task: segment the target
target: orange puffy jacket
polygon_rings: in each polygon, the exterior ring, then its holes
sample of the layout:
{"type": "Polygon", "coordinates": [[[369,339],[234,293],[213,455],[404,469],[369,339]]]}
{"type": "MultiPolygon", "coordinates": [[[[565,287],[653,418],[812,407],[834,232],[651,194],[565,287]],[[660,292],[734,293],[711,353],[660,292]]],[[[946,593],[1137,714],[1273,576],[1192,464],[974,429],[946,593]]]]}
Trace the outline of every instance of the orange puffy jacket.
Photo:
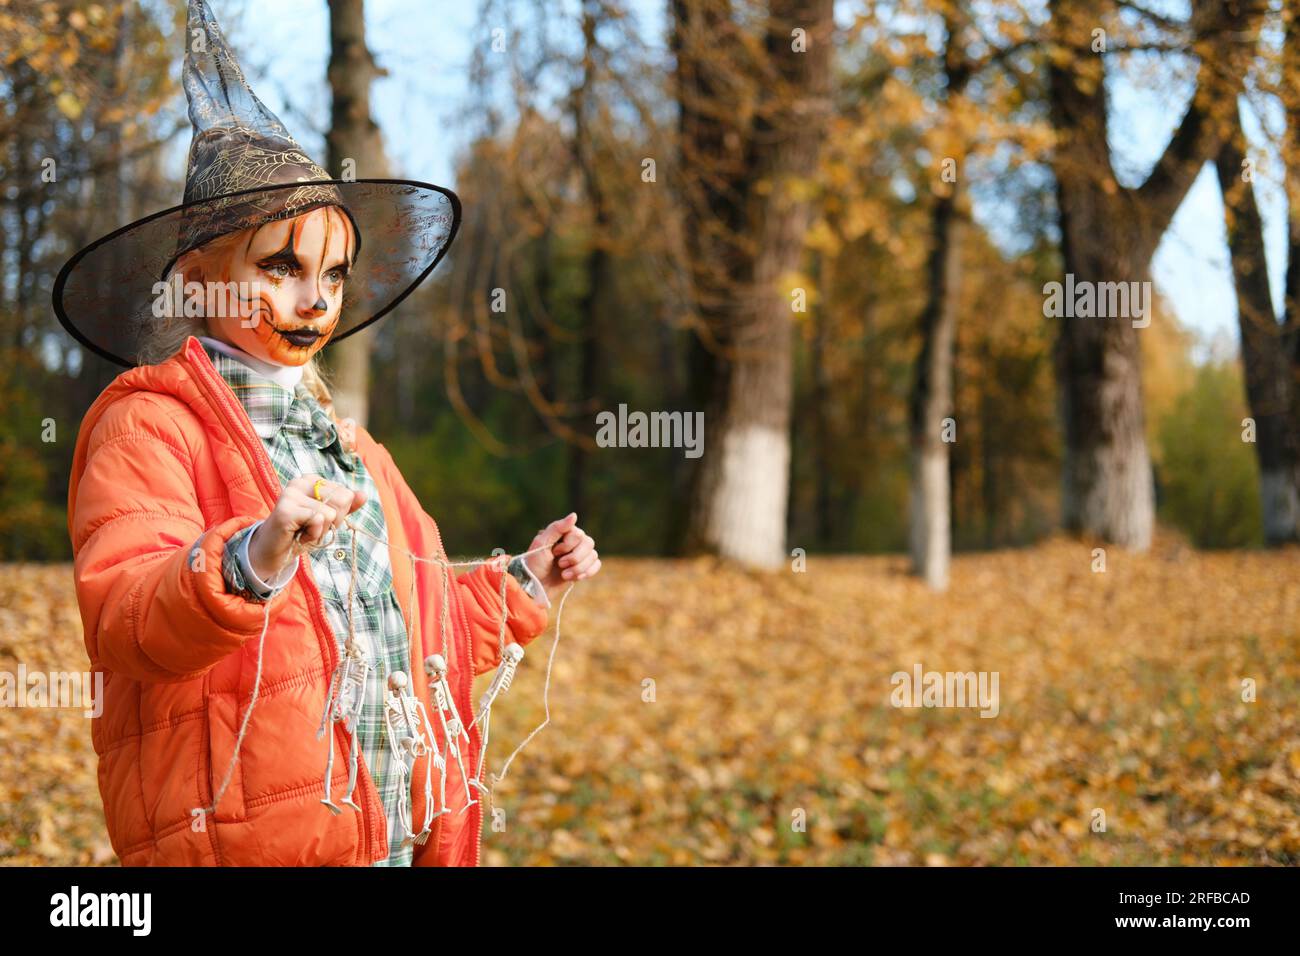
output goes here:
{"type": "MultiPolygon", "coordinates": [[[[362,760],[354,799],[363,809],[335,815],[321,803],[328,744],[315,738],[338,651],[308,560],[302,562],[292,583],[270,601],[260,692],[230,783],[215,814],[194,816],[191,810],[209,806],[229,762],[252,689],[266,605],[227,592],[220,565],[227,536],[269,514],[283,486],[240,404],[193,336],[178,353],[160,364],[136,367],[119,375],[89,408],[79,433],[69,486],[69,528],[75,556],[75,584],[91,666],[104,674],[103,714],[92,722],[100,789],[111,844],[124,865],[368,865],[387,856],[386,819],[376,788],[362,760]],[[194,541],[200,540],[201,559],[189,559],[194,541]]],[[[423,660],[429,653],[444,653],[459,714],[470,715],[472,679],[499,664],[501,569],[483,564],[452,579],[446,648],[440,632],[444,586],[439,565],[411,561],[399,547],[421,556],[445,555],[437,526],[421,507],[385,448],[358,427],[356,447],[378,488],[388,528],[394,585],[410,635],[413,692],[428,702],[423,660]],[[408,606],[411,574],[416,576],[413,606],[408,606]]],[[[437,816],[429,842],[415,847],[414,865],[479,865],[482,804],[462,813],[466,788],[454,761],[449,761],[446,798],[452,812],[437,816]]],[[[506,573],[509,637],[524,646],[546,627],[547,613],[506,573]]],[[[335,723],[334,794],[346,790],[349,736],[335,723]]],[[[413,769],[413,821],[424,819],[423,757],[413,769]]],[[[465,766],[476,768],[481,738],[473,728],[465,766]]]]}

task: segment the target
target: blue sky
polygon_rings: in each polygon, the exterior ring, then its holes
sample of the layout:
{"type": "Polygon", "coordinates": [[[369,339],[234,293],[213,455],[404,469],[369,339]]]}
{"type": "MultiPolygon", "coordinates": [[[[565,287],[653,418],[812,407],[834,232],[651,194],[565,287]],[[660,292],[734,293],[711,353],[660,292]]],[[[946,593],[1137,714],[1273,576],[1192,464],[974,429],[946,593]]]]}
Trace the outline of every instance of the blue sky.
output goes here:
{"type": "MultiPolygon", "coordinates": [[[[368,42],[378,62],[391,73],[374,84],[373,102],[395,173],[456,188],[453,176],[456,154],[477,130],[477,118],[464,110],[470,94],[468,65],[477,35],[479,0],[367,0],[368,42]]],[[[328,20],[325,0],[277,0],[273,3],[254,3],[243,0],[210,0],[238,53],[256,91],[309,149],[323,154],[319,133],[328,121],[328,95],[323,81],[328,50],[328,20]]],[[[1160,292],[1172,303],[1181,321],[1194,330],[1204,345],[1217,338],[1229,346],[1237,340],[1235,300],[1231,282],[1220,194],[1213,168],[1206,165],[1157,250],[1152,274],[1160,292]]],[[[1145,175],[1166,144],[1184,108],[1186,94],[1166,82],[1151,90],[1141,86],[1148,77],[1113,74],[1108,79],[1113,108],[1111,141],[1122,182],[1135,182],[1145,175]]],[[[1284,196],[1277,185],[1259,181],[1257,191],[1264,216],[1275,302],[1280,301],[1286,232],[1284,196]]],[[[665,0],[628,0],[645,40],[663,55],[665,0]]],[[[576,13],[577,0],[548,0],[548,6],[576,13]]],[[[855,6],[841,1],[836,16],[842,23],[855,6]]],[[[1265,142],[1257,129],[1247,129],[1256,148],[1265,142]]],[[[981,207],[976,196],[976,218],[991,218],[981,207]]],[[[506,30],[524,25],[505,21],[506,30]]]]}

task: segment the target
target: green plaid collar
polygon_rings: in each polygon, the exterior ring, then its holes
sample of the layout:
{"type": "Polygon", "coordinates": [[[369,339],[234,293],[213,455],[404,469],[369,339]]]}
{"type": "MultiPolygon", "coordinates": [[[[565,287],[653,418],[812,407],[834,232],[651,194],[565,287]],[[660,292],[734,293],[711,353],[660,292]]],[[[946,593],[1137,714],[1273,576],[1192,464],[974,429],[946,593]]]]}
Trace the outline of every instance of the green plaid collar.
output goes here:
{"type": "Polygon", "coordinates": [[[338,430],[329,415],[305,386],[299,383],[292,391],[259,373],[232,357],[203,343],[203,347],[217,371],[228,384],[244,409],[256,433],[265,441],[283,432],[288,440],[312,446],[335,455],[351,470],[351,456],[343,451],[338,430]]]}

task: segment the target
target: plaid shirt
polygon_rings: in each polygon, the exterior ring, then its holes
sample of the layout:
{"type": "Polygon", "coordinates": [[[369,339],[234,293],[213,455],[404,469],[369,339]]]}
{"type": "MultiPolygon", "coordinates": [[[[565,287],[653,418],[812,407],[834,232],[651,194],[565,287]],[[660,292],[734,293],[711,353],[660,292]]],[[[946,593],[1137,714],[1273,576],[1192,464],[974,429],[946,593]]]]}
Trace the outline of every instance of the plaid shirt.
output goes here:
{"type": "MultiPolygon", "coordinates": [[[[283,483],[301,474],[316,474],[332,482],[365,492],[365,501],[348,519],[377,539],[341,527],[329,547],[310,551],[311,568],[342,655],[348,632],[347,600],[351,575],[351,550],[355,536],[357,576],[353,628],[370,664],[365,700],[356,727],[357,744],[386,810],[390,855],[375,866],[410,866],[413,850],[400,845],[404,834],[398,815],[401,802],[410,818],[411,786],[403,787],[387,738],[384,714],[388,675],[394,671],[409,671],[411,664],[407,631],[393,585],[385,519],[377,489],[360,456],[344,451],[334,422],[301,382],[292,392],[204,342],[205,351],[241,403],[283,483]]],[[[268,583],[258,581],[247,560],[247,541],[259,522],[229,537],[222,565],[228,590],[252,600],[268,600],[291,581],[297,562],[278,580],[268,583]]],[[[535,600],[548,604],[539,583],[518,557],[508,568],[535,600]]]]}

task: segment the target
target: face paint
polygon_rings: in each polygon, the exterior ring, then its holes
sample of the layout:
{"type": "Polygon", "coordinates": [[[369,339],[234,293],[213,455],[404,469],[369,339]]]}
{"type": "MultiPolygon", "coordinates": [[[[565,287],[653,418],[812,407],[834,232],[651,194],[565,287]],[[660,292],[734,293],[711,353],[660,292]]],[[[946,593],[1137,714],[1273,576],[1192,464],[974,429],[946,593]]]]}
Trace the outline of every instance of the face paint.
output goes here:
{"type": "MultiPolygon", "coordinates": [[[[207,320],[209,333],[260,359],[281,365],[301,366],[311,359],[328,341],[337,326],[343,301],[344,282],[355,246],[350,220],[336,207],[324,207],[289,220],[271,222],[231,238],[222,274],[211,279],[227,283],[224,316],[210,316],[207,320]]],[[[197,260],[203,268],[209,266],[201,250],[197,260]]]]}

